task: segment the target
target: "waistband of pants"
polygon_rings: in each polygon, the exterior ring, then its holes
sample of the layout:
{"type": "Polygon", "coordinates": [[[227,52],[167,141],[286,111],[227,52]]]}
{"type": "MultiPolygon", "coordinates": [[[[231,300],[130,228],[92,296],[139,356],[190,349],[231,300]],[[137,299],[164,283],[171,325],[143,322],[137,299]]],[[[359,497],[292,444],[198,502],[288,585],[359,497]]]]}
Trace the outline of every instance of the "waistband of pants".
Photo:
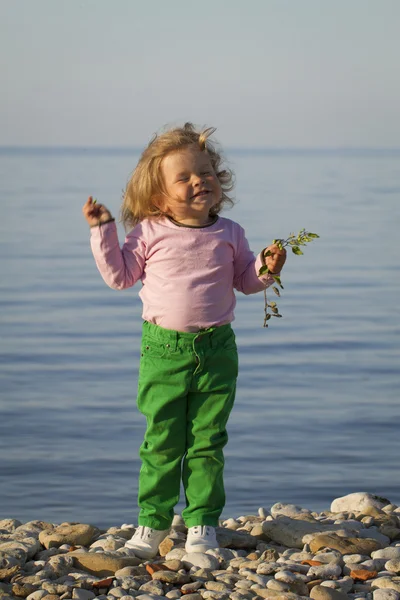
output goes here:
{"type": "Polygon", "coordinates": [[[188,346],[193,347],[193,343],[197,343],[212,347],[218,345],[227,340],[231,336],[235,337],[230,323],[199,330],[198,332],[184,332],[167,329],[144,320],[142,329],[143,335],[147,335],[157,340],[161,343],[168,345],[173,349],[178,346],[188,346]]]}

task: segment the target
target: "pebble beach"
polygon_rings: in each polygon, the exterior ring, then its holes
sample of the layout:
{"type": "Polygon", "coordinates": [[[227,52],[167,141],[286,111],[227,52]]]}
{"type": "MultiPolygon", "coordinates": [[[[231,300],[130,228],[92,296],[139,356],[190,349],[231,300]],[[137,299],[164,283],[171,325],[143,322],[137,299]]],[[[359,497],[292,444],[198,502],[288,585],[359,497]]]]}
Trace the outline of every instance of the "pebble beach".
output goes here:
{"type": "Polygon", "coordinates": [[[244,515],[222,521],[216,532],[220,548],[202,553],[185,553],[186,528],[180,516],[175,517],[170,533],[159,546],[158,555],[149,561],[140,558],[124,545],[136,530],[134,524],[124,524],[103,530],[86,523],[66,523],[56,524],[40,521],[21,522],[12,518],[0,520],[0,600],[23,598],[30,600],[95,600],[115,600],[119,598],[145,600],[176,600],[185,595],[185,600],[307,600],[341,600],[363,598],[370,600],[400,600],[400,508],[389,500],[373,494],[358,492],[334,499],[329,509],[318,513],[296,505],[277,503],[268,509],[260,507],[256,515],[244,515]]]}

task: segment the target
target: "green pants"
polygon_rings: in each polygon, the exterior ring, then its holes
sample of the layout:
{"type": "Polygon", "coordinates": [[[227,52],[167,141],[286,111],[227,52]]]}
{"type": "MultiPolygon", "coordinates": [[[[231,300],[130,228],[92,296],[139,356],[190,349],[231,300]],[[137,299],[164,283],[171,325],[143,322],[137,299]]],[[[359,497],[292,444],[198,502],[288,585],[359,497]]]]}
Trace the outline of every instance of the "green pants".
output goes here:
{"type": "Polygon", "coordinates": [[[139,524],[162,530],[170,528],[174,513],[174,507],[179,499],[181,477],[185,491],[186,505],[182,515],[188,528],[198,524],[216,526],[225,503],[223,476],[224,462],[223,449],[228,439],[226,426],[234,401],[238,368],[238,359],[234,333],[229,324],[193,333],[179,332],[162,328],[145,321],[143,327],[137,404],[147,421],[146,433],[139,452],[142,463],[139,479],[139,524]]]}

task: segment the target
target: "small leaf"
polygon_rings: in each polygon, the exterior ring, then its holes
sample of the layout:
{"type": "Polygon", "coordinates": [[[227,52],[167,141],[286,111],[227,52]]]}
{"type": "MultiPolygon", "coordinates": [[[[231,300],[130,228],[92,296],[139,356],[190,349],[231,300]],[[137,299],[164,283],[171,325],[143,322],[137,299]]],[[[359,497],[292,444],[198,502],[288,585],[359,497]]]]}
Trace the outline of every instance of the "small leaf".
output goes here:
{"type": "Polygon", "coordinates": [[[265,321],[269,320],[271,318],[271,314],[269,313],[268,312],[265,316],[265,321]]]}
{"type": "Polygon", "coordinates": [[[313,239],[315,239],[321,237],[317,234],[308,232],[307,236],[308,234],[308,238],[309,237],[313,239]]]}
{"type": "Polygon", "coordinates": [[[277,307],[271,307],[272,312],[275,314],[277,314],[279,312],[277,307]]]}
{"type": "Polygon", "coordinates": [[[272,288],[272,289],[277,296],[280,297],[280,293],[278,289],[279,288],[273,287],[272,288]]]}
{"type": "Polygon", "coordinates": [[[266,265],[262,266],[259,270],[259,272],[258,276],[265,275],[263,274],[268,274],[269,272],[269,270],[267,266],[266,265]]]}
{"type": "Polygon", "coordinates": [[[280,276],[274,276],[273,274],[272,278],[273,276],[274,281],[278,284],[281,289],[284,289],[282,284],[281,281],[280,276]]]}
{"type": "Polygon", "coordinates": [[[275,302],[271,302],[267,305],[271,308],[275,308],[277,305],[277,303],[275,302]]]}
{"type": "Polygon", "coordinates": [[[293,246],[292,248],[292,252],[297,255],[302,255],[303,253],[299,247],[297,246],[293,246]]]}
{"type": "Polygon", "coordinates": [[[282,315],[278,313],[275,313],[270,316],[281,318],[282,318],[282,315]]]}
{"type": "Polygon", "coordinates": [[[264,253],[264,257],[267,257],[272,255],[271,251],[269,250],[265,252],[264,253]]]}

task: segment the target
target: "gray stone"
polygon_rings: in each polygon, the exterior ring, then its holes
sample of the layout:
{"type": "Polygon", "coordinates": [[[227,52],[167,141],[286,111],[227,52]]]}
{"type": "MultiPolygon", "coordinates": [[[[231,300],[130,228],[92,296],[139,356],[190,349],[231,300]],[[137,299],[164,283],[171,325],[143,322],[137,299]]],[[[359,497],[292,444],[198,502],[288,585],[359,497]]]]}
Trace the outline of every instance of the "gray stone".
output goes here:
{"type": "Polygon", "coordinates": [[[301,519],[315,521],[315,520],[312,516],[311,511],[309,510],[293,504],[287,504],[277,503],[272,506],[270,510],[272,517],[276,518],[278,515],[282,515],[290,517],[294,519],[301,519]]]}
{"type": "Polygon", "coordinates": [[[72,592],[72,599],[75,600],[93,600],[96,596],[92,591],[79,588],[74,588],[72,592]]]}
{"type": "Polygon", "coordinates": [[[241,531],[237,531],[232,529],[217,527],[216,532],[217,540],[221,548],[227,548],[251,549],[256,548],[257,543],[257,539],[248,533],[241,531]]]}
{"type": "Polygon", "coordinates": [[[393,589],[387,588],[385,589],[375,589],[373,592],[373,600],[400,600],[400,593],[393,589]]]}

